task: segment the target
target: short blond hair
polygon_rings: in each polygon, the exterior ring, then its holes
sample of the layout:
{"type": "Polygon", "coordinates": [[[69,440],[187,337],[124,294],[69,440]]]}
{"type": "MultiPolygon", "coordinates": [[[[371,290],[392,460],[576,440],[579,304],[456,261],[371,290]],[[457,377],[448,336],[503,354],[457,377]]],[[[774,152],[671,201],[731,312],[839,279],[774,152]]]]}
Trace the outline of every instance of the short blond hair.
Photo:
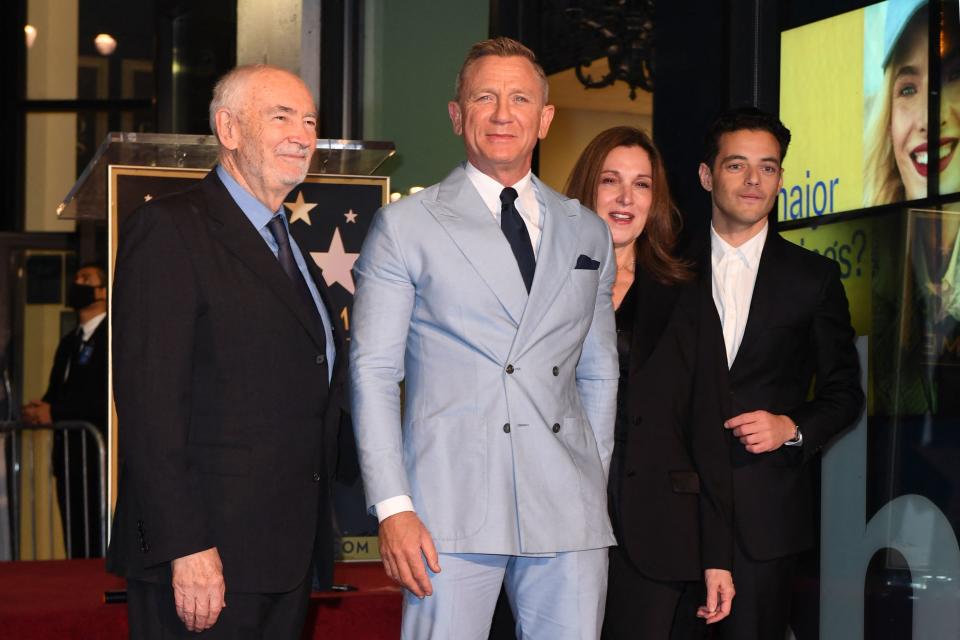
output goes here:
{"type": "Polygon", "coordinates": [[[468,70],[475,62],[484,57],[490,56],[507,57],[520,57],[529,61],[532,65],[543,86],[543,103],[547,104],[549,87],[545,71],[538,62],[533,51],[521,43],[513,39],[501,36],[476,43],[470,49],[456,77],[454,100],[460,103],[464,79],[468,70]]]}

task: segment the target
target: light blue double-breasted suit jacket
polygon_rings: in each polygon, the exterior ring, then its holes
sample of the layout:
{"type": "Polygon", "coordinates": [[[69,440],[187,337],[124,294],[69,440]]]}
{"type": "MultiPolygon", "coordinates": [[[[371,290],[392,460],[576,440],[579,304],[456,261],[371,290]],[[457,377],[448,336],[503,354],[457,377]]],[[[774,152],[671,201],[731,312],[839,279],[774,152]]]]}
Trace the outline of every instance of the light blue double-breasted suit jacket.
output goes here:
{"type": "Polygon", "coordinates": [[[534,281],[528,295],[509,244],[461,165],[442,182],[377,211],[355,267],[357,286],[352,315],[351,378],[353,417],[368,505],[407,493],[440,552],[526,555],[598,548],[615,544],[607,512],[606,481],[613,440],[618,370],[611,292],[616,266],[608,227],[593,213],[534,179],[544,216],[534,281]],[[398,382],[404,381],[403,410],[398,382]]]}

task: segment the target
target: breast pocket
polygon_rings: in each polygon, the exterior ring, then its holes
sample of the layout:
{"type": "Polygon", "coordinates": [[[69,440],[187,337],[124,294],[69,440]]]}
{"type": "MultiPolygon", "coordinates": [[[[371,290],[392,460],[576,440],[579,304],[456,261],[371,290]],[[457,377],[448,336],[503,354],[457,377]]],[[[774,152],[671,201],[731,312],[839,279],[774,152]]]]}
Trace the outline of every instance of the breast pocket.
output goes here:
{"type": "Polygon", "coordinates": [[[569,276],[571,294],[576,298],[579,303],[583,305],[592,312],[594,304],[599,287],[599,270],[583,269],[572,269],[569,276]]]}

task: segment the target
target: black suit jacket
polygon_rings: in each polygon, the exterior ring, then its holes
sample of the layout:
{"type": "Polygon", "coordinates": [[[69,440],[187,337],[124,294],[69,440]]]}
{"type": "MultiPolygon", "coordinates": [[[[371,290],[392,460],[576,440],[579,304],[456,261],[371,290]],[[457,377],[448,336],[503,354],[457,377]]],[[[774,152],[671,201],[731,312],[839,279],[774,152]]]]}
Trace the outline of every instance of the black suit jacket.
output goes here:
{"type": "Polygon", "coordinates": [[[629,423],[622,475],[610,479],[620,483],[616,517],[618,541],[634,565],[644,574],[657,580],[702,580],[704,568],[730,568],[732,563],[732,493],[730,471],[729,440],[722,427],[721,404],[717,388],[706,368],[717,362],[716,342],[705,340],[701,330],[712,325],[701,321],[703,300],[699,297],[697,283],[669,287],[654,281],[638,269],[634,285],[637,289],[626,404],[629,423]]]}
{"type": "Polygon", "coordinates": [[[103,431],[106,425],[107,403],[108,319],[104,318],[91,336],[86,347],[89,351],[89,357],[83,361],[78,357],[79,339],[76,333],[71,333],[61,339],[56,351],[48,385],[43,401],[51,404],[51,416],[54,421],[76,420],[89,422],[103,431]],[[65,375],[70,362],[69,376],[65,375]]]}
{"type": "MultiPolygon", "coordinates": [[[[318,323],[263,240],[228,193],[214,170],[196,186],[182,193],[149,202],[130,215],[121,226],[114,292],[114,384],[119,423],[120,485],[108,566],[112,571],[146,580],[168,580],[170,560],[216,546],[222,559],[227,590],[239,592],[282,592],[292,589],[306,577],[315,543],[322,554],[332,554],[328,479],[334,465],[347,351],[339,339],[332,383],[328,386],[323,334],[318,323]]],[[[311,269],[322,296],[327,291],[318,270],[311,269]]],[[[336,335],[343,336],[338,314],[330,313],[336,335]]]]}
{"type": "MultiPolygon", "coordinates": [[[[736,358],[728,371],[724,354],[717,378],[724,401],[724,419],[758,409],[789,416],[803,431],[802,447],[783,446],[772,452],[752,454],[730,433],[736,535],[747,554],[755,560],[768,560],[800,552],[814,545],[811,466],[806,463],[819,454],[826,443],[855,420],[863,404],[858,361],[847,301],[836,263],[787,241],[770,228],[761,256],[747,322],[736,358]]],[[[723,350],[722,330],[712,297],[712,269],[709,233],[699,248],[701,300],[709,302],[713,339],[723,350]]]]}

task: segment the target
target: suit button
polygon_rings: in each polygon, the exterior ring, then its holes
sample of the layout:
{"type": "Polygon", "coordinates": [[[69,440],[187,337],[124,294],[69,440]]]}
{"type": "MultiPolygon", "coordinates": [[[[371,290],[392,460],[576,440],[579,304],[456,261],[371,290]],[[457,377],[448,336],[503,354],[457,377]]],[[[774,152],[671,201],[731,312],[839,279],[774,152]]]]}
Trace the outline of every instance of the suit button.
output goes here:
{"type": "Polygon", "coordinates": [[[313,475],[313,479],[315,482],[319,482],[321,479],[321,474],[318,472],[314,472],[313,475]]]}
{"type": "Polygon", "coordinates": [[[318,365],[323,365],[326,361],[326,360],[325,356],[321,354],[322,355],[317,355],[315,359],[315,363],[318,365]]]}
{"type": "Polygon", "coordinates": [[[505,373],[511,374],[514,372],[514,368],[512,364],[508,364],[505,370],[507,372],[505,373]]]}
{"type": "Polygon", "coordinates": [[[559,374],[559,367],[555,366],[552,368],[552,372],[553,376],[558,376],[559,374]]]}
{"type": "Polygon", "coordinates": [[[552,431],[555,433],[557,433],[560,431],[561,427],[559,423],[555,423],[552,427],[552,431]]]}
{"type": "Polygon", "coordinates": [[[503,425],[503,432],[509,434],[511,430],[511,427],[509,423],[507,423],[503,425]]]}

